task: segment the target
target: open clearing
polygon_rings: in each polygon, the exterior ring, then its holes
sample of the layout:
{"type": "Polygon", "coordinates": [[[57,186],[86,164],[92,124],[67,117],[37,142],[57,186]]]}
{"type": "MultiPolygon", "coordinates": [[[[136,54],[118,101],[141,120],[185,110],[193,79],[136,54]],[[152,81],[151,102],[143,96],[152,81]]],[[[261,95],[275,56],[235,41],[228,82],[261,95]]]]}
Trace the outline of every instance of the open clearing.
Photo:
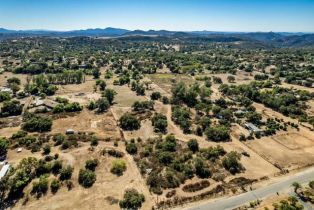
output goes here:
{"type": "MultiPolygon", "coordinates": [[[[106,148],[113,148],[111,143],[101,142],[95,151],[88,151],[89,145],[82,143],[80,147],[63,152],[54,149],[53,152],[59,152],[61,160],[66,161],[75,167],[73,173],[72,180],[78,180],[78,173],[80,168],[84,168],[85,160],[98,157],[99,165],[96,170],[97,175],[97,179],[92,188],[86,189],[79,185],[74,181],[74,188],[69,191],[63,185],[60,190],[54,195],[50,192],[40,199],[32,198],[28,201],[27,205],[22,205],[21,201],[12,209],[24,209],[28,210],[39,209],[55,210],[72,209],[114,209],[112,210],[119,209],[119,206],[115,203],[110,205],[110,200],[119,199],[123,196],[124,190],[128,188],[135,188],[145,194],[146,201],[143,205],[143,209],[147,210],[151,208],[152,203],[150,195],[142,179],[140,174],[131,157],[127,155],[123,158],[127,164],[127,171],[121,176],[113,175],[110,171],[111,163],[114,158],[106,155],[102,155],[101,151],[106,148]]],[[[21,153],[16,153],[12,150],[9,154],[9,158],[11,159],[13,164],[17,163],[16,159],[32,156],[37,158],[41,157],[40,153],[33,154],[28,151],[24,151],[21,153]]],[[[123,149],[119,147],[114,149],[122,150],[123,149]]]]}

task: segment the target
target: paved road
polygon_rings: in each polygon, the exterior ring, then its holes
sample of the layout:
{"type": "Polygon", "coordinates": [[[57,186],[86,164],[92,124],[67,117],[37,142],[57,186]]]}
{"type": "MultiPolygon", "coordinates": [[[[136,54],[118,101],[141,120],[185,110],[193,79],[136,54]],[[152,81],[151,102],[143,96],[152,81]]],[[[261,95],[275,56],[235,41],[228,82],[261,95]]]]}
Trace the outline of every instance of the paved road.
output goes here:
{"type": "Polygon", "coordinates": [[[188,208],[186,209],[193,210],[225,210],[232,209],[258,199],[262,199],[272,195],[276,195],[276,192],[279,192],[291,189],[291,184],[294,182],[298,182],[302,184],[314,180],[314,166],[304,171],[288,177],[284,177],[283,179],[278,182],[265,187],[259,188],[255,190],[247,192],[242,194],[227,198],[222,198],[218,200],[214,201],[210,201],[207,203],[198,205],[198,206],[188,208]]]}

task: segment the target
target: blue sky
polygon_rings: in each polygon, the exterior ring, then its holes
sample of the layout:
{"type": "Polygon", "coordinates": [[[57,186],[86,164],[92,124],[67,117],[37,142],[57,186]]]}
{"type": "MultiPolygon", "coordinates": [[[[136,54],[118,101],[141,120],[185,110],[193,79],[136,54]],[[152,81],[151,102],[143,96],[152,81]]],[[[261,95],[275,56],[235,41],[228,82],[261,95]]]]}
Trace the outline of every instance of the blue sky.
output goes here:
{"type": "Polygon", "coordinates": [[[184,31],[193,30],[234,31],[261,31],[314,32],[314,0],[264,0],[260,1],[254,0],[150,0],[115,0],[111,1],[105,0],[0,0],[0,27],[12,29],[40,29],[63,30],[94,28],[117,27],[129,29],[155,29],[180,30],[184,31]]]}

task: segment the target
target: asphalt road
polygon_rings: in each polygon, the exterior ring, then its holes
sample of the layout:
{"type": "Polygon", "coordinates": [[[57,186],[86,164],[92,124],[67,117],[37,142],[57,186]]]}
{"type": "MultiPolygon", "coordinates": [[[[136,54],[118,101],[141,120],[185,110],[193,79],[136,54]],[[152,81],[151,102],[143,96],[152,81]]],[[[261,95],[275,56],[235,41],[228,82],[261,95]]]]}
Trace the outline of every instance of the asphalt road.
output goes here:
{"type": "Polygon", "coordinates": [[[262,199],[272,195],[276,195],[276,193],[281,191],[292,190],[291,186],[293,182],[297,182],[301,184],[314,180],[314,166],[304,171],[297,173],[291,176],[282,178],[279,182],[272,184],[268,186],[264,187],[238,195],[213,201],[209,201],[208,203],[200,204],[200,205],[188,208],[186,209],[193,210],[226,210],[235,208],[250,202],[258,199],[262,199]]]}

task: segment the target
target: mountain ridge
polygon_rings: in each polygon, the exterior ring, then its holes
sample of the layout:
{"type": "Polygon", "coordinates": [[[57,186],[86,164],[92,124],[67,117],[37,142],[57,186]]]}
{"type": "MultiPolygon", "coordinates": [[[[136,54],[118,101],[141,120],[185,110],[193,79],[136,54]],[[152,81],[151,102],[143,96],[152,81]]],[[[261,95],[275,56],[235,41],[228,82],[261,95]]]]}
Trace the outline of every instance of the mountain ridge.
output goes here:
{"type": "Polygon", "coordinates": [[[187,38],[202,39],[210,41],[221,41],[232,42],[244,40],[249,41],[260,42],[279,47],[293,47],[314,46],[314,33],[292,32],[233,32],[211,31],[204,30],[202,31],[180,31],[158,30],[129,30],[120,28],[109,27],[105,28],[94,28],[75,30],[65,31],[43,30],[15,30],[0,28],[0,39],[24,37],[40,36],[63,37],[83,36],[94,37],[116,37],[141,36],[155,36],[179,38],[187,38]]]}

